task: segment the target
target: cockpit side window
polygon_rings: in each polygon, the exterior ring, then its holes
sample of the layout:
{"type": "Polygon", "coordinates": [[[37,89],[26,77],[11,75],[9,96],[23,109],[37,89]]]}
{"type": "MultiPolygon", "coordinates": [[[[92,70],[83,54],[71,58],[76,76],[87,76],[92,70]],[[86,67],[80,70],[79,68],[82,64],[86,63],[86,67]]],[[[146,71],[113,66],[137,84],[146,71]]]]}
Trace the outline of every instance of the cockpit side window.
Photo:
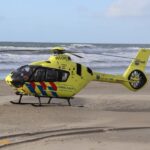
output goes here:
{"type": "Polygon", "coordinates": [[[40,82],[45,80],[45,68],[40,68],[36,69],[36,70],[33,75],[31,79],[31,81],[38,82],[40,82]]]}
{"type": "Polygon", "coordinates": [[[61,70],[53,69],[47,69],[46,72],[46,77],[45,81],[51,81],[56,82],[54,81],[64,82],[68,79],[69,73],[65,71],[61,70]]]}
{"type": "Polygon", "coordinates": [[[63,82],[67,81],[69,74],[70,73],[60,70],[59,71],[59,76],[58,80],[63,82]]]}
{"type": "Polygon", "coordinates": [[[35,69],[31,67],[27,65],[28,66],[25,66],[21,68],[20,67],[21,76],[23,77],[24,81],[28,81],[34,70],[35,69]]]}
{"type": "Polygon", "coordinates": [[[46,76],[45,81],[53,81],[53,82],[58,80],[58,71],[54,69],[47,69],[46,72],[46,76]]]}

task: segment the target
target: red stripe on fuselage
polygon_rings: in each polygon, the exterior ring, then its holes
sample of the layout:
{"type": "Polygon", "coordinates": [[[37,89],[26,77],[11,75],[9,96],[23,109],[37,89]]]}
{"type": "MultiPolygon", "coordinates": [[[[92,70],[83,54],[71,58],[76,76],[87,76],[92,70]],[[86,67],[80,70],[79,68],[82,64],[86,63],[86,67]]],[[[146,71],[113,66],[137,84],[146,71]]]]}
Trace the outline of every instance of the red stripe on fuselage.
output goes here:
{"type": "Polygon", "coordinates": [[[44,90],[46,90],[47,87],[45,83],[44,82],[40,82],[40,83],[44,90]]]}
{"type": "Polygon", "coordinates": [[[36,86],[34,82],[30,82],[31,85],[34,90],[36,86]]]}
{"type": "Polygon", "coordinates": [[[49,82],[54,91],[57,91],[57,85],[56,87],[55,83],[51,82],[49,82]]]}

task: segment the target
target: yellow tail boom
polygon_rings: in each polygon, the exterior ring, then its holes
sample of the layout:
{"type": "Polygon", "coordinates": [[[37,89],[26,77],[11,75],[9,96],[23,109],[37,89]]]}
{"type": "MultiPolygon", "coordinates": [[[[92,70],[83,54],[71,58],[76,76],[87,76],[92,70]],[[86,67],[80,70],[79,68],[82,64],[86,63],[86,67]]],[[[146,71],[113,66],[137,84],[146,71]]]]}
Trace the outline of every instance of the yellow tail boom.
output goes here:
{"type": "Polygon", "coordinates": [[[94,71],[94,76],[93,80],[98,81],[105,82],[116,83],[120,83],[127,87],[129,89],[133,91],[137,91],[137,90],[142,88],[147,82],[147,78],[144,72],[150,55],[150,49],[140,49],[136,57],[132,61],[128,67],[125,71],[123,75],[116,75],[106,74],[95,72],[94,71]]]}

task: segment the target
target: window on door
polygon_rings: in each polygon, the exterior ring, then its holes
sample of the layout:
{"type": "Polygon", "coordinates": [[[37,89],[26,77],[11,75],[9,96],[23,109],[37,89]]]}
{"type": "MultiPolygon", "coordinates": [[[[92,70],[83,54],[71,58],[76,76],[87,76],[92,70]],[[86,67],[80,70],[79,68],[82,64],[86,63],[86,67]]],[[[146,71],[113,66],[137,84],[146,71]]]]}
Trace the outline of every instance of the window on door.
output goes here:
{"type": "Polygon", "coordinates": [[[69,76],[69,72],[61,70],[56,69],[52,69],[51,67],[51,69],[47,68],[39,67],[41,68],[37,68],[32,76],[30,80],[34,82],[40,82],[44,81],[49,82],[58,82],[56,81],[60,82],[64,82],[67,81],[67,80],[69,76]]]}

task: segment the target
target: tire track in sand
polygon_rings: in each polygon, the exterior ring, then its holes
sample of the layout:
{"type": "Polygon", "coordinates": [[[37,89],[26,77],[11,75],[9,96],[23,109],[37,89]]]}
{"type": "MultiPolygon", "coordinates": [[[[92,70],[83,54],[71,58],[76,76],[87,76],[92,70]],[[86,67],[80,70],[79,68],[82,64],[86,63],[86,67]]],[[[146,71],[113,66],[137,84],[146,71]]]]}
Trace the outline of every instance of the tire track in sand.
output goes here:
{"type": "Polygon", "coordinates": [[[48,138],[60,137],[71,136],[87,134],[99,133],[104,132],[121,131],[133,130],[137,130],[150,129],[150,127],[123,127],[119,128],[103,127],[86,127],[84,128],[74,128],[66,129],[52,130],[36,132],[32,132],[16,134],[12,134],[4,136],[0,136],[0,148],[2,148],[15,145],[26,143],[33,142],[48,138]]]}

